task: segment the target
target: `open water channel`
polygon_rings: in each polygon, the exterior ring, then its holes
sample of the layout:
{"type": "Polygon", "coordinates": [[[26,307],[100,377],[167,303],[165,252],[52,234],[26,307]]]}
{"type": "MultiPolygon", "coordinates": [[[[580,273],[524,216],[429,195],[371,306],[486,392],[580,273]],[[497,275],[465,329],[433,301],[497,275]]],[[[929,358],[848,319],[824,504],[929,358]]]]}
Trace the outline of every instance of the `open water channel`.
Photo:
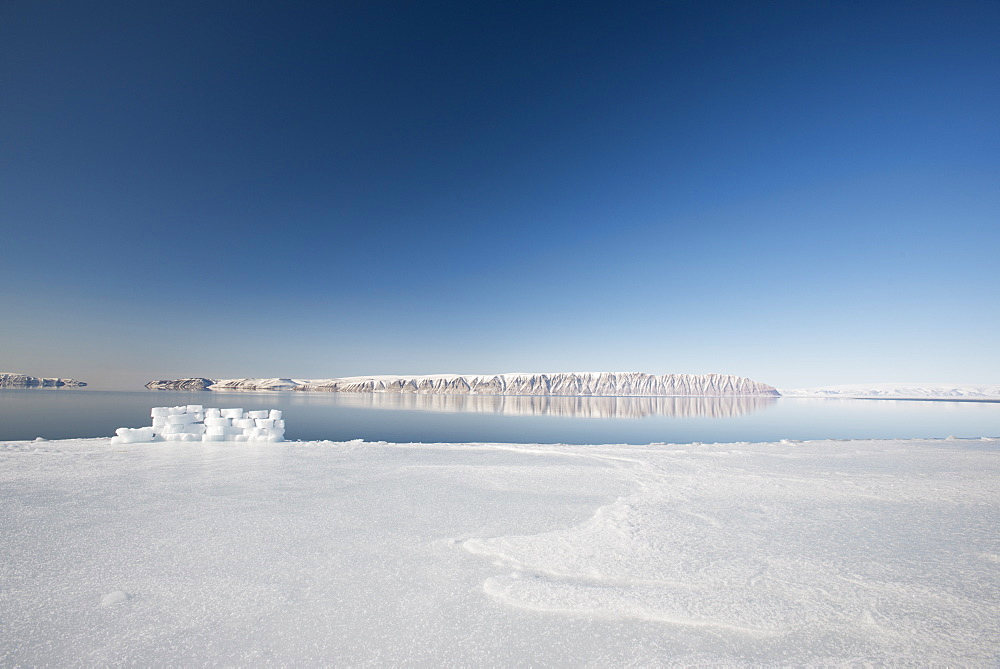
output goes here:
{"type": "Polygon", "coordinates": [[[825,439],[987,437],[1000,437],[1000,402],[766,398],[762,397],[705,398],[492,396],[276,392],[120,391],[48,389],[4,389],[0,391],[0,440],[57,439],[113,436],[115,428],[148,426],[150,407],[195,404],[216,407],[240,407],[245,410],[277,408],[284,411],[288,440],[352,440],[403,442],[494,442],[513,443],[628,444],[801,440],[825,439]]]}

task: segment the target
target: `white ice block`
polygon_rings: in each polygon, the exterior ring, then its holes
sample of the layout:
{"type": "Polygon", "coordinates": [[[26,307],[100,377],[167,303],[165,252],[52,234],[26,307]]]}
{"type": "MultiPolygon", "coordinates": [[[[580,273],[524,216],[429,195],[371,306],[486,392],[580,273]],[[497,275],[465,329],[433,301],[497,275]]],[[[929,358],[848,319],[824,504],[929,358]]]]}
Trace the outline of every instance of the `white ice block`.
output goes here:
{"type": "Polygon", "coordinates": [[[167,416],[158,416],[152,418],[152,425],[154,428],[163,426],[167,424],[167,416]]]}
{"type": "Polygon", "coordinates": [[[266,410],[254,410],[247,413],[248,418],[258,419],[267,418],[269,412],[266,410]]]}
{"type": "Polygon", "coordinates": [[[282,418],[282,411],[273,409],[268,412],[268,418],[274,420],[278,420],[282,418]]]}
{"type": "Polygon", "coordinates": [[[199,435],[204,433],[206,429],[205,425],[198,423],[183,426],[184,428],[183,432],[190,434],[197,434],[199,435]]]}
{"type": "Polygon", "coordinates": [[[169,415],[180,415],[186,413],[186,405],[183,406],[168,407],[169,415]]]}
{"type": "Polygon", "coordinates": [[[183,432],[184,426],[177,424],[167,424],[161,428],[161,434],[167,435],[170,434],[178,434],[183,432]]]}
{"type": "Polygon", "coordinates": [[[206,417],[204,422],[206,426],[211,426],[218,427],[229,426],[232,424],[230,418],[214,417],[206,417]]]}
{"type": "Polygon", "coordinates": [[[240,442],[245,442],[248,440],[248,436],[244,434],[234,435],[233,441],[240,442]]]}
{"type": "Polygon", "coordinates": [[[216,418],[221,417],[221,410],[218,408],[206,408],[204,412],[206,418],[216,418]]]}
{"type": "Polygon", "coordinates": [[[224,435],[218,434],[211,434],[205,433],[207,434],[202,435],[202,441],[207,442],[218,442],[225,441],[224,435]]]}
{"type": "Polygon", "coordinates": [[[116,429],[115,443],[144,443],[153,441],[155,435],[152,427],[136,428],[131,428],[124,427],[116,429]]]}
{"type": "Polygon", "coordinates": [[[285,426],[285,422],[284,419],[277,419],[276,421],[275,419],[273,426],[276,428],[282,428],[282,430],[285,426]]]}
{"type": "Polygon", "coordinates": [[[199,413],[203,411],[203,405],[186,405],[186,413],[199,413]]]}
{"type": "Polygon", "coordinates": [[[169,407],[152,407],[150,416],[155,418],[159,417],[165,417],[170,415],[169,407]]]}
{"type": "Polygon", "coordinates": [[[224,426],[214,425],[210,425],[206,427],[205,434],[210,435],[217,435],[221,436],[225,434],[226,429],[224,426]]]}
{"type": "Polygon", "coordinates": [[[168,424],[181,424],[179,425],[190,424],[196,422],[194,415],[188,414],[175,414],[167,417],[168,424]]]}
{"type": "Polygon", "coordinates": [[[255,427],[255,419],[244,418],[242,419],[238,419],[233,421],[233,425],[237,427],[244,428],[250,428],[255,427]]]}
{"type": "Polygon", "coordinates": [[[262,428],[269,428],[273,427],[273,420],[268,418],[256,418],[255,421],[255,427],[262,428]]]}
{"type": "Polygon", "coordinates": [[[243,417],[243,408],[228,408],[226,409],[221,409],[221,416],[227,418],[233,419],[234,418],[238,419],[243,417]]]}

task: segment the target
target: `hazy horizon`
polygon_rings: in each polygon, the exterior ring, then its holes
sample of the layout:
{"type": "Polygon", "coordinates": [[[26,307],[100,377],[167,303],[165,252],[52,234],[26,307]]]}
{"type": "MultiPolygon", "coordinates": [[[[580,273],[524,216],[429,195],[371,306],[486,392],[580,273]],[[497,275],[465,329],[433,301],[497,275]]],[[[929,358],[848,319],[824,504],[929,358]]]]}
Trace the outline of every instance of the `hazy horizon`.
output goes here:
{"type": "MultiPolygon", "coordinates": [[[[412,377],[443,375],[470,376],[489,376],[509,374],[602,373],[647,373],[640,370],[572,370],[564,372],[549,370],[520,370],[518,371],[465,373],[461,372],[451,372],[420,374],[393,374],[389,373],[374,375],[360,374],[337,377],[314,377],[279,375],[266,377],[262,376],[208,377],[201,375],[178,376],[167,378],[136,380],[132,382],[118,380],[91,382],[86,379],[55,375],[26,375],[38,377],[72,379],[85,382],[86,387],[40,388],[38,390],[111,390],[115,391],[144,390],[146,384],[152,381],[177,380],[192,378],[207,378],[215,380],[238,379],[265,379],[286,378],[298,380],[322,380],[340,378],[382,376],[407,378],[412,377]]],[[[969,388],[1000,385],[994,382],[947,381],[921,380],[878,380],[858,381],[851,383],[815,384],[796,386],[772,383],[766,380],[751,378],[751,380],[763,383],[782,391],[826,387],[835,388],[839,386],[849,388],[869,386],[876,387],[939,387],[969,388]]],[[[595,397],[620,398],[637,397],[629,395],[595,395],[595,397]]],[[[280,392],[282,391],[262,390],[245,392],[280,392]]],[[[706,372],[706,374],[727,374],[724,372],[706,372]]],[[[665,372],[661,375],[685,373],[665,372]]],[[[238,390],[227,390],[223,392],[242,392],[238,390]]],[[[558,393],[550,397],[564,396],[558,393]]],[[[497,395],[501,397],[509,395],[497,395]]]]}

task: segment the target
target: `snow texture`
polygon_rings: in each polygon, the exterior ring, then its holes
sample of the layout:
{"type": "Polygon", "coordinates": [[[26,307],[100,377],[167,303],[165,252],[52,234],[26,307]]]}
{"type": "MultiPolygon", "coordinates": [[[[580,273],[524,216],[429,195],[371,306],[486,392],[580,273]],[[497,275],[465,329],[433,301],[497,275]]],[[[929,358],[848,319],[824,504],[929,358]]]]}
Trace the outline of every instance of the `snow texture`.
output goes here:
{"type": "Polygon", "coordinates": [[[874,399],[923,399],[1000,401],[1000,385],[972,385],[929,383],[915,384],[892,383],[838,385],[801,389],[784,389],[780,391],[781,396],[790,397],[811,397],[874,399]]]}
{"type": "Polygon", "coordinates": [[[363,376],[321,380],[287,379],[238,379],[210,380],[209,385],[201,384],[206,379],[191,379],[152,381],[146,387],[157,389],[179,389],[200,385],[209,390],[287,390],[368,393],[407,393],[534,396],[541,395],[582,396],[646,396],[653,397],[694,396],[709,397],[750,395],[777,396],[778,392],[773,387],[738,376],[717,374],[699,375],[678,374],[656,375],[634,372],[620,373],[513,373],[493,375],[470,375],[444,374],[417,376],[363,376]]]}
{"type": "Polygon", "coordinates": [[[1000,660],[1000,440],[844,441],[626,446],[337,443],[111,445],[108,439],[0,443],[0,665],[426,666],[934,665],[996,666],[1000,660]]]}

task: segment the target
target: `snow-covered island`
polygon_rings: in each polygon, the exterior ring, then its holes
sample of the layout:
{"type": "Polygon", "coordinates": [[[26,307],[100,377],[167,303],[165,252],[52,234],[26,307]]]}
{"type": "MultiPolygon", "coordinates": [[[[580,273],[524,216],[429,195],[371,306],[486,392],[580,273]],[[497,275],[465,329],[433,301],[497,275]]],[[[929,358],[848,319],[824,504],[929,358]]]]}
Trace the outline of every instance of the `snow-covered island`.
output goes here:
{"type": "Polygon", "coordinates": [[[146,388],[164,390],[247,390],[373,393],[405,393],[491,395],[633,396],[662,397],[684,396],[715,397],[755,395],[760,396],[779,396],[778,391],[771,386],[739,376],[718,374],[697,375],[681,374],[654,375],[636,372],[605,373],[511,373],[491,375],[442,374],[415,376],[384,375],[347,377],[318,380],[275,378],[210,379],[198,377],[185,379],[152,381],[146,384],[146,388]]]}
{"type": "Polygon", "coordinates": [[[215,379],[200,377],[150,381],[145,387],[158,390],[267,391],[473,395],[635,397],[731,397],[748,396],[806,398],[877,399],[922,399],[1000,401],[1000,384],[885,383],[838,385],[796,389],[780,389],[743,377],[719,374],[696,375],[682,374],[654,375],[636,372],[606,373],[510,373],[491,375],[440,374],[411,376],[399,375],[354,376],[329,379],[258,378],[215,379]]]}
{"type": "Polygon", "coordinates": [[[67,378],[45,377],[36,377],[18,373],[11,373],[0,373],[0,388],[19,388],[62,387],[71,388],[87,386],[87,383],[73,379],[67,378]]]}

